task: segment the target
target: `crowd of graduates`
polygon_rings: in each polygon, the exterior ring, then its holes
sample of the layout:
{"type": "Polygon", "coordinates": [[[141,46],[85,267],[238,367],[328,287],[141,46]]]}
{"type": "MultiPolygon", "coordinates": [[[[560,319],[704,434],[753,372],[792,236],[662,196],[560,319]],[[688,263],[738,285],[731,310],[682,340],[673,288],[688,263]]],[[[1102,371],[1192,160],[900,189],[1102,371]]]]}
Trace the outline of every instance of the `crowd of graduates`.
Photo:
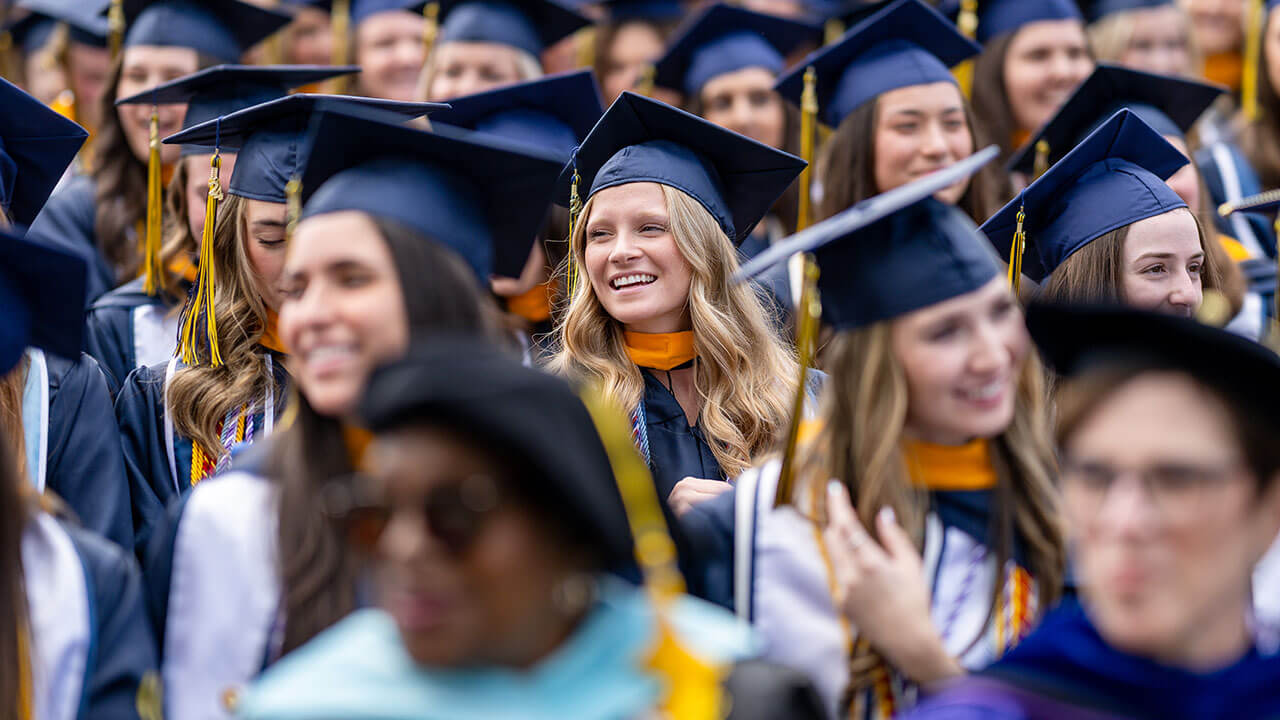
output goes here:
{"type": "Polygon", "coordinates": [[[0,10],[0,717],[18,720],[592,720],[1280,718],[1280,0],[6,0],[0,10]]]}

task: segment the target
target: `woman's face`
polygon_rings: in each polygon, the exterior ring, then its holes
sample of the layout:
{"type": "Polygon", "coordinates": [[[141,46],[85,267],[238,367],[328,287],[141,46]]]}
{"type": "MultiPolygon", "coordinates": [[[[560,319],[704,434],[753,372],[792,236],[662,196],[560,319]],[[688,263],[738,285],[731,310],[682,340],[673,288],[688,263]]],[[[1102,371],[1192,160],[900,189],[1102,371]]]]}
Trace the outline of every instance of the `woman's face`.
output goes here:
{"type": "Polygon", "coordinates": [[[678,248],[661,186],[655,183],[628,183],[597,191],[590,216],[586,219],[584,261],[593,291],[608,314],[631,331],[650,333],[680,332],[690,328],[688,301],[693,271],[678,248]]]}
{"type": "Polygon", "coordinates": [[[1187,317],[1192,317],[1202,301],[1202,274],[1205,256],[1194,217],[1185,209],[1180,208],[1130,225],[1123,247],[1123,294],[1126,304],[1142,309],[1187,317]]]}
{"type": "Polygon", "coordinates": [[[1181,152],[1190,161],[1166,180],[1166,182],[1190,208],[1200,208],[1200,176],[1184,139],[1177,136],[1164,136],[1167,141],[1181,152]]]}
{"type": "Polygon", "coordinates": [[[110,50],[72,42],[68,45],[67,65],[68,85],[73,92],[77,100],[78,121],[92,129],[100,127],[101,100],[105,91],[110,70],[110,50]]]}
{"type": "Polygon", "coordinates": [[[517,480],[496,464],[491,449],[481,450],[453,432],[420,426],[378,435],[368,454],[368,494],[391,511],[376,548],[376,578],[379,601],[396,622],[406,651],[420,665],[441,668],[482,665],[526,668],[554,649],[576,619],[556,605],[557,589],[574,571],[570,559],[543,524],[504,490],[517,480]],[[441,528],[431,521],[445,510],[452,510],[448,527],[441,528]]]}
{"type": "Polygon", "coordinates": [[[900,316],[892,322],[891,347],[905,374],[909,396],[906,430],[911,437],[938,444],[958,445],[978,437],[991,438],[1005,431],[1014,415],[1019,377],[1028,352],[1029,342],[1021,312],[1005,278],[997,277],[976,291],[900,316]]]}
{"type": "Polygon", "coordinates": [[[400,101],[414,101],[418,80],[425,58],[423,39],[425,19],[419,14],[400,10],[378,12],[359,23],[355,33],[355,59],[362,69],[359,81],[362,92],[369,97],[400,101]]]}
{"type": "MultiPolygon", "coordinates": [[[[198,55],[194,49],[168,46],[131,46],[123,49],[123,64],[116,94],[116,100],[139,93],[161,84],[195,72],[198,68],[198,55]]],[[[149,121],[153,106],[143,103],[118,106],[116,108],[129,148],[138,160],[145,163],[149,155],[149,121]]],[[[159,137],[162,139],[181,130],[186,110],[186,104],[158,105],[157,112],[159,137]]],[[[170,165],[178,161],[181,146],[161,144],[161,163],[170,165]]]]}
{"type": "Polygon", "coordinates": [[[438,46],[435,50],[434,66],[428,99],[433,102],[446,102],[451,99],[521,82],[523,78],[520,71],[520,54],[518,50],[503,44],[483,42],[450,42],[438,46]]]}
{"type": "MultiPolygon", "coordinates": [[[[878,192],[886,192],[947,167],[972,154],[974,150],[973,134],[966,118],[963,98],[957,86],[950,81],[905,87],[885,92],[877,98],[874,138],[874,173],[878,192]]],[[[939,201],[955,205],[965,193],[969,182],[966,178],[934,195],[939,201]]]]}
{"type": "Polygon", "coordinates": [[[1053,115],[1070,94],[1093,70],[1083,26],[1079,21],[1068,19],[1027,23],[1015,33],[1008,47],[1004,67],[1004,81],[1009,104],[1017,129],[1033,133],[1053,115]]]}
{"type": "Polygon", "coordinates": [[[1263,42],[1265,47],[1263,53],[1266,63],[1265,70],[1267,74],[1267,78],[1273,89],[1280,89],[1280,12],[1273,11],[1268,14],[1263,42]]]}
{"type": "MultiPolygon", "coordinates": [[[[657,28],[647,22],[638,21],[625,23],[617,28],[608,49],[601,82],[601,87],[606,105],[612,103],[624,91],[634,91],[646,69],[664,53],[665,41],[657,28]]],[[[668,88],[654,87],[651,97],[676,106],[680,105],[680,95],[668,88]]]]}
{"type": "Polygon", "coordinates": [[[1119,388],[1101,403],[1064,445],[1061,480],[1065,514],[1072,543],[1074,563],[1091,618],[1107,642],[1126,652],[1170,661],[1195,646],[1207,635],[1243,625],[1253,567],[1274,539],[1280,525],[1276,490],[1259,498],[1222,401],[1179,373],[1146,372],[1119,388]]]}
{"type": "Polygon", "coordinates": [[[23,57],[23,70],[25,75],[27,92],[46,105],[52,104],[59,94],[69,86],[64,72],[51,51],[45,47],[41,49],[23,57]]]}
{"type": "Polygon", "coordinates": [[[285,33],[285,51],[288,63],[299,64],[328,65],[332,62],[332,31],[329,13],[319,9],[296,3],[293,20],[287,27],[285,33]]]}
{"type": "Polygon", "coordinates": [[[285,235],[286,204],[250,199],[244,199],[244,239],[246,253],[252,266],[255,283],[264,302],[270,309],[279,311],[283,297],[283,280],[282,275],[287,247],[285,235]]]}
{"type": "MultiPolygon", "coordinates": [[[[185,195],[188,227],[192,237],[198,242],[202,238],[209,185],[211,154],[188,155],[180,160],[185,164],[186,178],[185,195]]],[[[234,170],[236,153],[222,153],[219,176],[221,185],[224,191],[234,170]]]]}
{"type": "Polygon", "coordinates": [[[745,68],[740,70],[719,75],[707,82],[700,92],[704,119],[775,148],[781,148],[785,140],[785,110],[783,101],[772,88],[776,76],[764,68],[745,68]]]}
{"type": "Polygon", "coordinates": [[[1192,31],[1201,50],[1207,55],[1240,50],[1243,44],[1243,23],[1245,0],[1181,0],[1181,4],[1190,17],[1192,31]]]}
{"type": "Polygon", "coordinates": [[[400,357],[408,346],[409,330],[402,289],[390,250],[370,217],[355,210],[318,215],[299,222],[284,263],[283,278],[284,292],[279,317],[281,339],[291,351],[290,372],[313,409],[330,418],[351,416],[370,373],[378,364],[400,357]]]}
{"type": "Polygon", "coordinates": [[[1132,30],[1128,45],[1117,60],[1119,65],[1138,70],[1158,74],[1189,77],[1194,75],[1196,70],[1192,65],[1189,30],[1184,12],[1171,4],[1159,7],[1132,10],[1132,30]]]}

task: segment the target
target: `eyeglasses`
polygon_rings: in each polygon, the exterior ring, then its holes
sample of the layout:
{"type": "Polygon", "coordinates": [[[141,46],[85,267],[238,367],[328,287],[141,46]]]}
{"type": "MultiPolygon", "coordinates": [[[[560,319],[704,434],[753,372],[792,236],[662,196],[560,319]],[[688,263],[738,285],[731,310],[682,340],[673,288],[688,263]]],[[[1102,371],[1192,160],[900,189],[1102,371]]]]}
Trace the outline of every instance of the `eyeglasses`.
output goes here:
{"type": "MultiPolygon", "coordinates": [[[[477,475],[434,488],[427,493],[417,511],[425,522],[425,529],[450,555],[459,556],[465,554],[479,537],[492,513],[501,505],[502,497],[495,479],[484,475],[477,475]]],[[[322,492],[321,501],[327,515],[340,524],[350,545],[360,551],[370,553],[374,551],[395,514],[404,511],[403,506],[394,506],[367,498],[368,479],[357,475],[339,479],[328,484],[322,492]]]]}
{"type": "Polygon", "coordinates": [[[1197,512],[1206,491],[1243,477],[1241,461],[1213,464],[1201,464],[1185,462],[1161,462],[1138,468],[1121,468],[1102,461],[1068,457],[1061,464],[1061,480],[1064,496],[1090,518],[1100,511],[1116,485],[1127,479],[1137,481],[1158,511],[1167,517],[1176,519],[1192,516],[1197,512]]]}

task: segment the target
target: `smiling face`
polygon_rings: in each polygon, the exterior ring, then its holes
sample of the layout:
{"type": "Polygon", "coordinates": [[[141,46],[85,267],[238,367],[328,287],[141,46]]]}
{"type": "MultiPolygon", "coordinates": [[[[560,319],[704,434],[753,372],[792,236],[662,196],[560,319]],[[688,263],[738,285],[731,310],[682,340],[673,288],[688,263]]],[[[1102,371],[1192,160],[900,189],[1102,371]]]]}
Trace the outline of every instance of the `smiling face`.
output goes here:
{"type": "Polygon", "coordinates": [[[708,81],[700,91],[702,115],[706,120],[775,148],[781,148],[784,142],[785,114],[783,101],[772,88],[776,76],[764,68],[745,68],[716,76],[708,81]]]}
{"type": "Polygon", "coordinates": [[[1191,18],[1192,29],[1199,47],[1207,55],[1242,49],[1245,0],[1181,0],[1181,4],[1191,18]]]}
{"type": "Polygon", "coordinates": [[[1202,301],[1202,275],[1205,257],[1195,219],[1188,210],[1180,208],[1158,216],[1139,221],[1129,226],[1123,249],[1123,296],[1127,304],[1142,309],[1188,317],[1192,317],[1202,301]]]}
{"type": "Polygon", "coordinates": [[[1068,19],[1028,23],[1016,31],[1009,44],[1004,63],[1004,82],[1009,105],[1017,128],[1032,133],[1051,118],[1071,93],[1093,70],[1083,26],[1079,21],[1068,19]]]}
{"type": "Polygon", "coordinates": [[[110,50],[72,41],[68,46],[66,63],[68,85],[76,97],[77,120],[89,128],[98,128],[100,124],[101,101],[110,71],[110,50]]]}
{"type": "Polygon", "coordinates": [[[364,94],[370,97],[407,102],[415,100],[416,86],[425,58],[423,36],[425,19],[419,14],[406,11],[396,10],[377,13],[360,22],[355,31],[355,62],[361,66],[359,84],[364,94]]]}
{"type": "MultiPolygon", "coordinates": [[[[973,135],[966,117],[963,98],[958,87],[949,81],[900,88],[883,93],[877,98],[874,137],[874,172],[877,192],[886,192],[949,166],[971,155],[974,149],[973,135]]],[[[968,177],[934,195],[939,201],[955,205],[964,194],[969,182],[968,177]]]]}
{"type": "MultiPolygon", "coordinates": [[[[117,86],[116,99],[127,97],[194,72],[198,69],[198,56],[195,49],[163,46],[132,46],[124,48],[120,79],[117,86]]],[[[150,119],[153,106],[143,103],[118,106],[116,108],[129,148],[138,160],[145,163],[149,155],[150,119]]],[[[157,114],[159,137],[163,138],[181,130],[186,110],[186,104],[158,105],[157,114]]],[[[169,166],[178,161],[181,146],[161,144],[161,162],[169,166]]]]}
{"type": "Polygon", "coordinates": [[[438,46],[434,51],[432,76],[427,98],[434,102],[446,102],[451,99],[481,92],[523,81],[520,52],[514,48],[503,44],[482,42],[451,42],[438,46]]]}
{"type": "Polygon", "coordinates": [[[909,400],[905,432],[918,439],[939,444],[958,445],[975,438],[989,438],[1004,432],[1013,418],[1019,377],[1028,352],[1029,341],[1022,315],[1005,279],[998,276],[978,290],[906,314],[892,321],[891,338],[892,349],[906,376],[909,400]]]}
{"type": "Polygon", "coordinates": [[[286,62],[293,64],[311,64],[326,65],[332,63],[332,32],[330,15],[323,10],[303,4],[294,4],[291,9],[294,13],[294,19],[285,29],[285,46],[286,62]]]}
{"type": "Polygon", "coordinates": [[[284,298],[279,315],[280,337],[291,351],[290,370],[300,390],[317,413],[331,417],[346,417],[353,413],[370,372],[379,364],[403,355],[409,340],[408,319],[399,278],[391,252],[374,222],[364,213],[349,211],[318,215],[299,222],[283,267],[284,298]]]}
{"type": "Polygon", "coordinates": [[[1171,5],[1132,10],[1132,30],[1128,44],[1117,59],[1118,63],[1126,67],[1152,73],[1179,76],[1193,76],[1196,70],[1192,65],[1192,53],[1186,17],[1180,9],[1171,5]]]}
{"type": "Polygon", "coordinates": [[[591,199],[590,213],[585,222],[584,264],[594,293],[610,316],[631,331],[650,333],[676,332],[691,329],[688,302],[693,271],[677,246],[662,188],[657,183],[627,183],[598,191],[591,199]]]}

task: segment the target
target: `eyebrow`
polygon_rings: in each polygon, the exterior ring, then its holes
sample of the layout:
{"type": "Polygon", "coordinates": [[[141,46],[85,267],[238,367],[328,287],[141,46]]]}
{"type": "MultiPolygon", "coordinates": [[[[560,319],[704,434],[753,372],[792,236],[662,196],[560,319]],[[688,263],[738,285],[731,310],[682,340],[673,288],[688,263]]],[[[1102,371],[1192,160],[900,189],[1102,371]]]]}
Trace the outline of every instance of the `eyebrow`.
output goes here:
{"type": "MultiPolygon", "coordinates": [[[[1176,259],[1176,254],[1171,252],[1149,252],[1141,255],[1135,259],[1135,262],[1141,261],[1147,259],[1176,259]]],[[[1191,259],[1200,258],[1206,254],[1202,251],[1200,251],[1190,256],[1191,259]]]]}
{"type": "Polygon", "coordinates": [[[257,227],[274,228],[285,228],[285,223],[281,221],[266,219],[263,220],[256,220],[251,223],[251,226],[257,227]]]}

